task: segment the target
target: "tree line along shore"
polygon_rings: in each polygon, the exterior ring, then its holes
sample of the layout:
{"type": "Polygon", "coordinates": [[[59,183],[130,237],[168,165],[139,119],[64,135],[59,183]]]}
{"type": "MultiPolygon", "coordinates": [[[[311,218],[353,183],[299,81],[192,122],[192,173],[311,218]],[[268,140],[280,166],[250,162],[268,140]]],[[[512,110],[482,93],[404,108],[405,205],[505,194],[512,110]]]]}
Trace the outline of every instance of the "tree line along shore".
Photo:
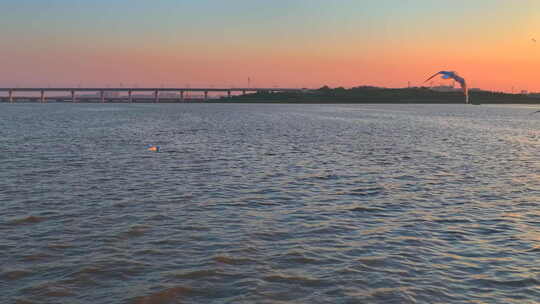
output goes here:
{"type": "MultiPolygon", "coordinates": [[[[346,89],[341,87],[337,88],[331,88],[325,86],[316,90],[306,90],[302,92],[275,92],[267,91],[218,99],[209,102],[263,102],[286,103],[455,103],[457,104],[466,102],[462,93],[458,91],[440,92],[427,87],[403,88],[384,88],[367,86],[357,87],[346,89]]],[[[478,104],[540,104],[540,95],[528,94],[512,94],[500,92],[477,90],[471,90],[469,94],[471,103],[478,104]]]]}
{"type": "MultiPolygon", "coordinates": [[[[378,104],[391,103],[416,104],[421,103],[432,104],[450,103],[461,104],[465,103],[465,98],[461,90],[438,91],[428,87],[398,88],[385,88],[369,86],[363,86],[346,89],[342,87],[334,88],[326,86],[317,89],[308,89],[284,92],[260,91],[239,95],[226,96],[219,98],[214,97],[208,99],[192,97],[181,99],[177,97],[161,97],[158,103],[283,103],[327,103],[331,104],[350,103],[363,103],[378,104]]],[[[469,91],[469,99],[471,104],[540,104],[540,94],[513,94],[501,92],[487,91],[475,89],[469,91]]],[[[111,103],[126,103],[129,98],[125,97],[104,98],[103,102],[111,103]]],[[[137,96],[132,99],[132,103],[154,103],[156,99],[149,97],[144,98],[137,96]]],[[[46,102],[73,102],[72,97],[48,97],[46,102]]],[[[102,102],[99,98],[80,97],[76,101],[83,103],[97,103],[102,102]]],[[[39,97],[17,97],[16,102],[39,102],[39,97]]],[[[0,102],[9,102],[8,97],[0,97],[0,102]]]]}

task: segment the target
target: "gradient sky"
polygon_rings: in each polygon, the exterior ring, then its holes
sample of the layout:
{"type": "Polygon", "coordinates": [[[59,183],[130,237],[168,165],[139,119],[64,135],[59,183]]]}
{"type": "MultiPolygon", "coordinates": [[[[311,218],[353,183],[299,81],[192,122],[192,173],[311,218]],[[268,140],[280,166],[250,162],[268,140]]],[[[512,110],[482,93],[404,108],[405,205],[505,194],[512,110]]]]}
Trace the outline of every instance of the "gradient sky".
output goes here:
{"type": "MultiPolygon", "coordinates": [[[[0,0],[0,87],[19,86],[117,86],[121,84],[125,86],[246,86],[248,76],[256,86],[302,87],[373,85],[395,87],[418,85],[434,72],[445,69],[457,71],[468,79],[471,87],[509,91],[513,88],[540,91],[536,70],[540,65],[540,0],[456,0],[452,1],[422,0],[177,0],[0,0]]],[[[449,83],[438,79],[436,83],[449,83]]]]}

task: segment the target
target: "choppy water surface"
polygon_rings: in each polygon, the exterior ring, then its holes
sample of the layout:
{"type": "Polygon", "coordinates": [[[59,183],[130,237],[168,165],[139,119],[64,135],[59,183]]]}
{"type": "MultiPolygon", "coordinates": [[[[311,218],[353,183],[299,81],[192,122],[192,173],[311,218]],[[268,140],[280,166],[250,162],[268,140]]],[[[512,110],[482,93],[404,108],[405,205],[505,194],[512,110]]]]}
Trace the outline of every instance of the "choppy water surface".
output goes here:
{"type": "Polygon", "coordinates": [[[198,104],[161,105],[67,104],[0,104],[0,298],[2,303],[360,303],[530,303],[540,302],[540,115],[528,115],[534,109],[518,106],[412,105],[232,105],[198,104]],[[161,153],[146,152],[147,144],[161,145],[161,153]]]}

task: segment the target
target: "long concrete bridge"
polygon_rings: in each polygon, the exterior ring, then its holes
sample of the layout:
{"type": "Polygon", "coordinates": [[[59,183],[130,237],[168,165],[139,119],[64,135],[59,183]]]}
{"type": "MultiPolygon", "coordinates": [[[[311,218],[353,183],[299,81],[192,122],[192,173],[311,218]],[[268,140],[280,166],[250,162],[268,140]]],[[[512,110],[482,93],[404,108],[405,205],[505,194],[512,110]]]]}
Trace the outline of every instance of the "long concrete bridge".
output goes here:
{"type": "Polygon", "coordinates": [[[104,102],[108,101],[121,102],[127,102],[131,103],[137,101],[153,102],[157,103],[161,100],[171,102],[182,102],[192,98],[188,98],[185,93],[194,92],[203,93],[203,97],[198,99],[207,101],[209,97],[209,93],[222,93],[228,97],[232,97],[234,93],[245,95],[246,93],[261,92],[301,92],[306,89],[286,88],[79,88],[81,87],[73,88],[66,87],[64,88],[0,88],[0,100],[6,102],[12,103],[18,100],[29,101],[35,101],[44,103],[49,99],[57,101],[65,101],[78,102],[82,101],[91,102],[104,102]],[[57,96],[51,96],[51,93],[60,94],[64,93],[67,95],[57,96]],[[137,95],[139,93],[144,95],[137,95]]]}

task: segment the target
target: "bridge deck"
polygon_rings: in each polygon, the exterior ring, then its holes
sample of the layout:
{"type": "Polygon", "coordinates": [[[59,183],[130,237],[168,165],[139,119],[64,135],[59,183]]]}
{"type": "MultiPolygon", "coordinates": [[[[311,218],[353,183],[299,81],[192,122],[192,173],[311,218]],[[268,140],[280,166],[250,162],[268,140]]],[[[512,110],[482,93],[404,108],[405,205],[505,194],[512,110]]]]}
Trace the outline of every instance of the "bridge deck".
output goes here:
{"type": "Polygon", "coordinates": [[[286,92],[298,92],[305,89],[291,88],[136,88],[132,87],[128,88],[72,88],[68,87],[58,88],[40,88],[36,87],[32,88],[0,88],[0,92],[7,92],[11,91],[16,92],[69,92],[73,91],[78,92],[97,92],[101,91],[112,92],[126,92],[130,91],[135,92],[153,92],[157,91],[162,92],[178,92],[182,91],[187,92],[225,92],[232,91],[230,92],[251,91],[263,91],[286,92]]]}

